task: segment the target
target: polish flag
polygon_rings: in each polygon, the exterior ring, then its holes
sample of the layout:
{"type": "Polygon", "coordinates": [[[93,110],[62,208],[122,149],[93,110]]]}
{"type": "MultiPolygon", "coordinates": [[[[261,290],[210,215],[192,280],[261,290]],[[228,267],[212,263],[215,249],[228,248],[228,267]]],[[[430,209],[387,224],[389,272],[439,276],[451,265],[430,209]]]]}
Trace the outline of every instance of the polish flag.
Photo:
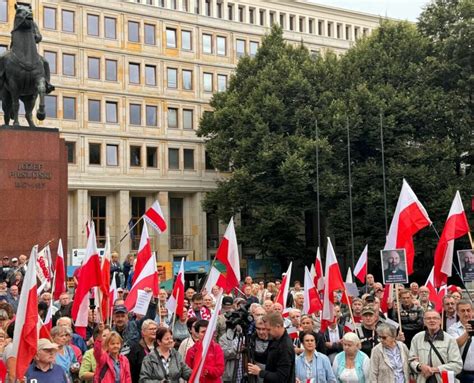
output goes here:
{"type": "Polygon", "coordinates": [[[315,287],[314,282],[307,267],[305,265],[304,286],[304,295],[303,310],[303,314],[307,314],[310,315],[322,309],[322,305],[320,300],[319,295],[315,287]]]}
{"type": "Polygon", "coordinates": [[[318,291],[322,291],[324,288],[324,280],[323,269],[320,252],[320,248],[318,246],[317,250],[317,254],[314,265],[315,272],[314,285],[317,287],[318,291]]]}
{"type": "Polygon", "coordinates": [[[101,319],[104,323],[108,317],[110,312],[110,308],[111,304],[109,294],[111,280],[110,282],[111,251],[110,234],[108,226],[106,232],[106,242],[104,251],[104,255],[102,259],[101,266],[102,280],[102,284],[98,292],[101,296],[100,302],[101,304],[101,319]]]}
{"type": "Polygon", "coordinates": [[[234,225],[233,217],[232,217],[225,232],[224,237],[220,244],[216,254],[216,259],[222,262],[226,267],[226,286],[225,290],[227,294],[234,288],[239,286],[241,278],[240,271],[240,264],[238,248],[234,225]]]}
{"type": "Polygon", "coordinates": [[[294,340],[299,338],[299,332],[297,328],[293,326],[291,326],[286,329],[286,330],[290,338],[294,340]]]}
{"type": "Polygon", "coordinates": [[[88,322],[89,298],[89,293],[92,288],[101,286],[101,267],[98,249],[97,248],[95,229],[92,225],[92,229],[88,238],[85,257],[81,266],[81,271],[79,275],[77,288],[76,289],[71,312],[75,325],[77,333],[85,337],[85,332],[88,322]]]}
{"type": "Polygon", "coordinates": [[[86,230],[86,238],[88,239],[92,230],[96,230],[95,229],[94,225],[95,226],[93,221],[87,220],[85,224],[86,230]]]}
{"type": "Polygon", "coordinates": [[[66,283],[65,266],[63,248],[62,241],[63,240],[59,239],[57,254],[55,262],[55,269],[53,287],[53,300],[58,300],[60,295],[66,291],[66,283]]]}
{"type": "Polygon", "coordinates": [[[50,330],[51,332],[52,326],[52,300],[49,306],[44,322],[42,320],[40,317],[38,318],[39,334],[39,338],[42,338],[51,339],[50,330]]]}
{"type": "Polygon", "coordinates": [[[184,291],[185,287],[184,270],[184,258],[182,258],[179,271],[175,281],[172,293],[166,304],[166,308],[171,312],[175,313],[175,316],[181,318],[184,308],[184,291]]]}
{"type": "Polygon", "coordinates": [[[291,278],[292,266],[292,262],[290,262],[290,264],[286,273],[283,277],[281,285],[275,301],[276,302],[281,304],[283,308],[283,312],[285,313],[287,305],[287,300],[291,278]]]}
{"type": "Polygon", "coordinates": [[[227,285],[227,282],[225,277],[217,268],[213,267],[212,267],[209,273],[209,275],[205,285],[203,289],[204,289],[209,293],[211,292],[212,288],[212,287],[217,286],[223,289],[225,289],[227,285]]]}
{"type": "Polygon", "coordinates": [[[167,227],[166,221],[164,219],[164,215],[160,206],[159,202],[156,200],[152,205],[145,213],[143,218],[147,222],[159,233],[166,231],[167,227]]]}
{"type": "Polygon", "coordinates": [[[37,261],[38,246],[36,245],[32,248],[19,299],[18,309],[16,314],[15,325],[13,340],[13,351],[12,355],[16,358],[16,379],[22,379],[37,351],[38,331],[37,327],[38,321],[38,304],[35,266],[37,261]]]}
{"type": "Polygon", "coordinates": [[[434,286],[437,287],[447,283],[447,279],[451,276],[452,272],[454,240],[463,236],[469,233],[469,227],[467,219],[461,199],[459,191],[457,191],[449,212],[447,220],[443,229],[442,233],[435,251],[434,260],[434,286]]]}
{"type": "Polygon", "coordinates": [[[413,237],[418,231],[432,223],[426,211],[404,178],[403,184],[396,208],[390,227],[384,249],[400,249],[404,248],[406,250],[407,264],[407,270],[408,274],[413,274],[414,250],[413,237]]]}
{"type": "Polygon", "coordinates": [[[113,307],[115,302],[118,298],[118,288],[116,284],[116,273],[115,271],[112,277],[112,281],[110,286],[109,293],[110,307],[108,308],[109,314],[108,312],[108,317],[112,317],[113,307]]]}
{"type": "Polygon", "coordinates": [[[455,383],[456,381],[454,372],[452,371],[443,370],[441,373],[442,382],[445,383],[455,383]]]}
{"type": "Polygon", "coordinates": [[[383,313],[387,313],[389,309],[389,302],[393,302],[394,298],[393,293],[393,285],[388,283],[386,284],[385,285],[384,290],[380,304],[380,309],[381,309],[383,313]]]}
{"type": "Polygon", "coordinates": [[[367,274],[368,264],[368,247],[367,243],[354,269],[354,274],[358,280],[362,283],[365,283],[365,279],[367,274]]]}
{"type": "Polygon", "coordinates": [[[194,364],[192,369],[192,373],[188,381],[190,383],[200,383],[201,374],[210,344],[215,332],[217,324],[218,317],[221,310],[222,304],[222,293],[217,298],[217,302],[213,313],[210,319],[206,332],[202,341],[202,352],[197,352],[195,357],[194,364]]]}
{"type": "Polygon", "coordinates": [[[334,322],[334,305],[335,301],[334,292],[338,290],[344,291],[345,287],[340,270],[332,244],[328,236],[328,243],[326,256],[325,275],[325,285],[323,307],[321,319],[321,331],[323,332],[330,324],[334,322]]]}
{"type": "Polygon", "coordinates": [[[152,253],[147,262],[140,272],[132,286],[130,291],[125,300],[125,305],[129,311],[133,311],[137,302],[138,295],[138,291],[147,288],[151,288],[154,297],[158,296],[159,290],[159,281],[157,269],[157,265],[156,258],[154,253],[152,253]]]}
{"type": "Polygon", "coordinates": [[[355,332],[355,326],[351,319],[350,319],[345,322],[344,327],[343,329],[344,333],[351,332],[355,332]]]}
{"type": "Polygon", "coordinates": [[[134,268],[134,272],[132,280],[132,285],[136,280],[152,255],[150,240],[146,223],[143,224],[143,225],[140,243],[135,266],[134,268]]]}

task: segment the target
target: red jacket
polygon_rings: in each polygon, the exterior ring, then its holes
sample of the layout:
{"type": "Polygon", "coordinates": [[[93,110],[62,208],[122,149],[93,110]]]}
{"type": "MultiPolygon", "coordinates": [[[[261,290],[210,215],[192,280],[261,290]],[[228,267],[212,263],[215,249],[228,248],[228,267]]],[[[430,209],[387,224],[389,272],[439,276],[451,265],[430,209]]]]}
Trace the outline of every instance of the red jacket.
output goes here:
{"type": "MultiPolygon", "coordinates": [[[[224,353],[220,346],[215,341],[211,340],[206,358],[204,363],[199,381],[201,383],[221,383],[224,372],[225,365],[224,362],[224,353]]],[[[199,359],[197,355],[202,354],[202,343],[201,341],[194,344],[187,352],[185,362],[192,370],[195,364],[199,359]]]]}
{"type": "MultiPolygon", "coordinates": [[[[115,375],[114,362],[112,358],[108,353],[103,351],[102,346],[102,339],[98,338],[94,344],[94,356],[97,362],[97,366],[95,372],[94,378],[94,382],[107,383],[115,383],[115,375]],[[101,372],[105,365],[108,365],[104,376],[101,379],[101,372]]],[[[123,355],[119,355],[120,371],[120,383],[132,383],[129,362],[127,358],[123,355]]]]}

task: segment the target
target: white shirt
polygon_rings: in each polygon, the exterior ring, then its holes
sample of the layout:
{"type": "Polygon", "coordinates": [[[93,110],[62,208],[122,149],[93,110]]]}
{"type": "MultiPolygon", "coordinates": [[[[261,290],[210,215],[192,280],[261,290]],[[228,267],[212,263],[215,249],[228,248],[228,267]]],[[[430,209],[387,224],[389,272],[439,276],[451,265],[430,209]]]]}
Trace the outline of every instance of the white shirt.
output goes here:
{"type": "MultiPolygon", "coordinates": [[[[469,371],[474,371],[474,339],[471,343],[465,359],[463,369],[469,371]]],[[[465,328],[459,320],[453,325],[449,329],[447,333],[456,339],[463,335],[465,331],[465,328]]],[[[465,345],[466,345],[467,341],[464,345],[460,347],[461,357],[463,353],[465,345]]]]}
{"type": "Polygon", "coordinates": [[[455,315],[452,317],[446,316],[446,327],[445,331],[448,331],[452,325],[456,324],[457,320],[456,315],[455,315]]]}

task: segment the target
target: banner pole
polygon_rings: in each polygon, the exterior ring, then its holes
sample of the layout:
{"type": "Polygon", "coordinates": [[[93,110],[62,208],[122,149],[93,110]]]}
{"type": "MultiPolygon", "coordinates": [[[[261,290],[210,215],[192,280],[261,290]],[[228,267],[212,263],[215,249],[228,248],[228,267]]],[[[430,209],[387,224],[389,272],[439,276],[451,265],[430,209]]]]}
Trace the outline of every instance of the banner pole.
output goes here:
{"type": "Polygon", "coordinates": [[[400,312],[401,308],[399,300],[399,288],[398,283],[395,284],[396,292],[397,310],[397,314],[398,320],[400,327],[400,331],[403,332],[402,324],[401,320],[401,316],[400,312]]]}

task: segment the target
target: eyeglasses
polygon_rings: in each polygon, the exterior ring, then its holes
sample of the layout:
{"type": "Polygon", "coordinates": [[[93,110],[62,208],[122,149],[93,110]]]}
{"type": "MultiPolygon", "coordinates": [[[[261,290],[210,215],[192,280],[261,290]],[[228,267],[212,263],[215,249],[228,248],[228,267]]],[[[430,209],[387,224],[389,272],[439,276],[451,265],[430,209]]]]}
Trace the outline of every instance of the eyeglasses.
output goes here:
{"type": "Polygon", "coordinates": [[[379,336],[378,338],[382,340],[385,340],[389,337],[385,336],[379,336]]]}

